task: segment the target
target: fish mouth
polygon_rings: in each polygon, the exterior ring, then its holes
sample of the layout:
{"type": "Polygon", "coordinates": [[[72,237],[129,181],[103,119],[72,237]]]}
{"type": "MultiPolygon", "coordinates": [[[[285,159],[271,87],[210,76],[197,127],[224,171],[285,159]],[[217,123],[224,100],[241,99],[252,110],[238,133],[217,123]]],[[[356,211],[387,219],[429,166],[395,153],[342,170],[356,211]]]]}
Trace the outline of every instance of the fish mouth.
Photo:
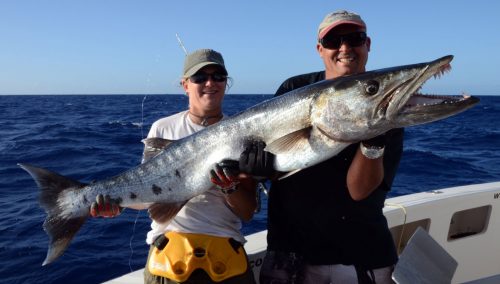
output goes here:
{"type": "Polygon", "coordinates": [[[419,92],[425,82],[432,78],[438,79],[451,70],[452,55],[448,55],[428,63],[415,64],[402,67],[400,71],[402,76],[407,78],[400,83],[389,90],[386,94],[381,102],[380,108],[385,110],[386,118],[389,120],[398,121],[400,125],[402,121],[408,121],[404,125],[416,124],[434,121],[455,114],[475,105],[479,100],[478,98],[465,94],[454,96],[423,94],[419,92]]]}
{"type": "Polygon", "coordinates": [[[449,107],[447,106],[459,105],[473,101],[478,102],[479,100],[475,97],[465,94],[460,95],[462,96],[454,96],[432,95],[418,93],[414,93],[399,112],[400,115],[411,114],[419,114],[423,109],[427,110],[434,107],[438,108],[444,106],[449,107]]]}

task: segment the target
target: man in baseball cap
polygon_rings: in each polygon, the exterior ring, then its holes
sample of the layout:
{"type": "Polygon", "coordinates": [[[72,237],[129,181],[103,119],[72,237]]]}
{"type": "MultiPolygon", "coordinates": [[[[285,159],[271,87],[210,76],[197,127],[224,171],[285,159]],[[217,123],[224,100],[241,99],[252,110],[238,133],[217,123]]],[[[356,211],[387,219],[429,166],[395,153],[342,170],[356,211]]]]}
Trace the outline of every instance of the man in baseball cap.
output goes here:
{"type": "Polygon", "coordinates": [[[366,32],[366,25],[359,15],[345,10],[340,10],[327,15],[320,24],[318,30],[318,37],[317,50],[324,62],[326,74],[326,79],[331,79],[337,77],[364,72],[368,57],[371,41],[366,32]]]}
{"type": "MultiPolygon", "coordinates": [[[[403,129],[394,129],[383,135],[348,146],[336,156],[284,179],[273,180],[269,193],[268,206],[267,238],[268,248],[261,270],[260,283],[392,283],[391,275],[393,267],[398,258],[393,240],[382,210],[387,193],[390,189],[400,160],[403,146],[403,129]],[[366,154],[369,147],[374,155],[366,154]]],[[[318,41],[316,47],[325,67],[324,71],[308,73],[292,77],[284,81],[275,94],[277,96],[326,79],[332,79],[365,72],[371,42],[366,33],[367,27],[363,19],[356,13],[340,10],[327,15],[320,24],[317,33],[318,41]]]]}

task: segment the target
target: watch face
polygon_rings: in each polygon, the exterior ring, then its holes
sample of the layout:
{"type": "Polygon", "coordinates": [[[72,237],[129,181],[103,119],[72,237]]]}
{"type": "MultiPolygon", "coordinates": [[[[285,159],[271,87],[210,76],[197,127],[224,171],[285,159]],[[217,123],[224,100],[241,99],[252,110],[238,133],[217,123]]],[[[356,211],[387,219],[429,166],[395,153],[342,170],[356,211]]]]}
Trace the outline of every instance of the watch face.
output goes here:
{"type": "Polygon", "coordinates": [[[367,147],[362,144],[364,143],[360,143],[360,148],[362,153],[366,158],[371,159],[377,159],[383,156],[385,147],[367,147]]]}

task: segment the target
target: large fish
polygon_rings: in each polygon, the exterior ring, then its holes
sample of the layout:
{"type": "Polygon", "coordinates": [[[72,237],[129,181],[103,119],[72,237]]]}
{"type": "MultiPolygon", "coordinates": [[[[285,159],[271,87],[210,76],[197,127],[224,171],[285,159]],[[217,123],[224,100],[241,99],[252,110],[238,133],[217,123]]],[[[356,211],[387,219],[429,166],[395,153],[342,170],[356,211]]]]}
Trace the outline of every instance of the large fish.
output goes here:
{"type": "Polygon", "coordinates": [[[175,141],[147,162],[112,178],[88,184],[81,183],[46,170],[25,164],[20,164],[35,180],[41,190],[40,203],[48,215],[43,226],[51,239],[44,265],[53,261],[62,254],[76,233],[89,215],[89,207],[98,194],[108,195],[119,202],[122,207],[130,207],[157,202],[169,203],[172,207],[172,217],[191,198],[213,187],[208,176],[214,164],[224,159],[237,159],[247,144],[257,140],[265,141],[268,150],[276,155],[274,169],[283,172],[292,172],[314,165],[335,155],[350,144],[377,136],[393,128],[410,126],[439,120],[461,112],[475,105],[480,100],[471,96],[431,96],[415,94],[424,82],[431,77],[440,75],[450,68],[451,56],[446,56],[431,62],[383,69],[316,83],[266,101],[183,139],[175,141]]]}

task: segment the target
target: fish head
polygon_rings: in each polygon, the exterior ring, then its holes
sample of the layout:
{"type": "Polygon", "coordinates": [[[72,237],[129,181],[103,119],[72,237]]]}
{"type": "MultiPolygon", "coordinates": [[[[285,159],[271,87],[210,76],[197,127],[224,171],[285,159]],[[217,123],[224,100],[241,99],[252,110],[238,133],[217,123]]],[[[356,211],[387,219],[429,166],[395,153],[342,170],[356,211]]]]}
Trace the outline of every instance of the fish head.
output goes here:
{"type": "Polygon", "coordinates": [[[458,96],[435,96],[419,94],[418,91],[427,80],[432,77],[439,77],[451,69],[450,63],[454,56],[449,55],[430,62],[387,68],[320,82],[315,88],[317,94],[311,109],[311,124],[333,140],[344,142],[356,142],[374,137],[394,128],[404,127],[427,123],[446,118],[468,109],[479,102],[478,98],[466,95],[458,96]]]}

